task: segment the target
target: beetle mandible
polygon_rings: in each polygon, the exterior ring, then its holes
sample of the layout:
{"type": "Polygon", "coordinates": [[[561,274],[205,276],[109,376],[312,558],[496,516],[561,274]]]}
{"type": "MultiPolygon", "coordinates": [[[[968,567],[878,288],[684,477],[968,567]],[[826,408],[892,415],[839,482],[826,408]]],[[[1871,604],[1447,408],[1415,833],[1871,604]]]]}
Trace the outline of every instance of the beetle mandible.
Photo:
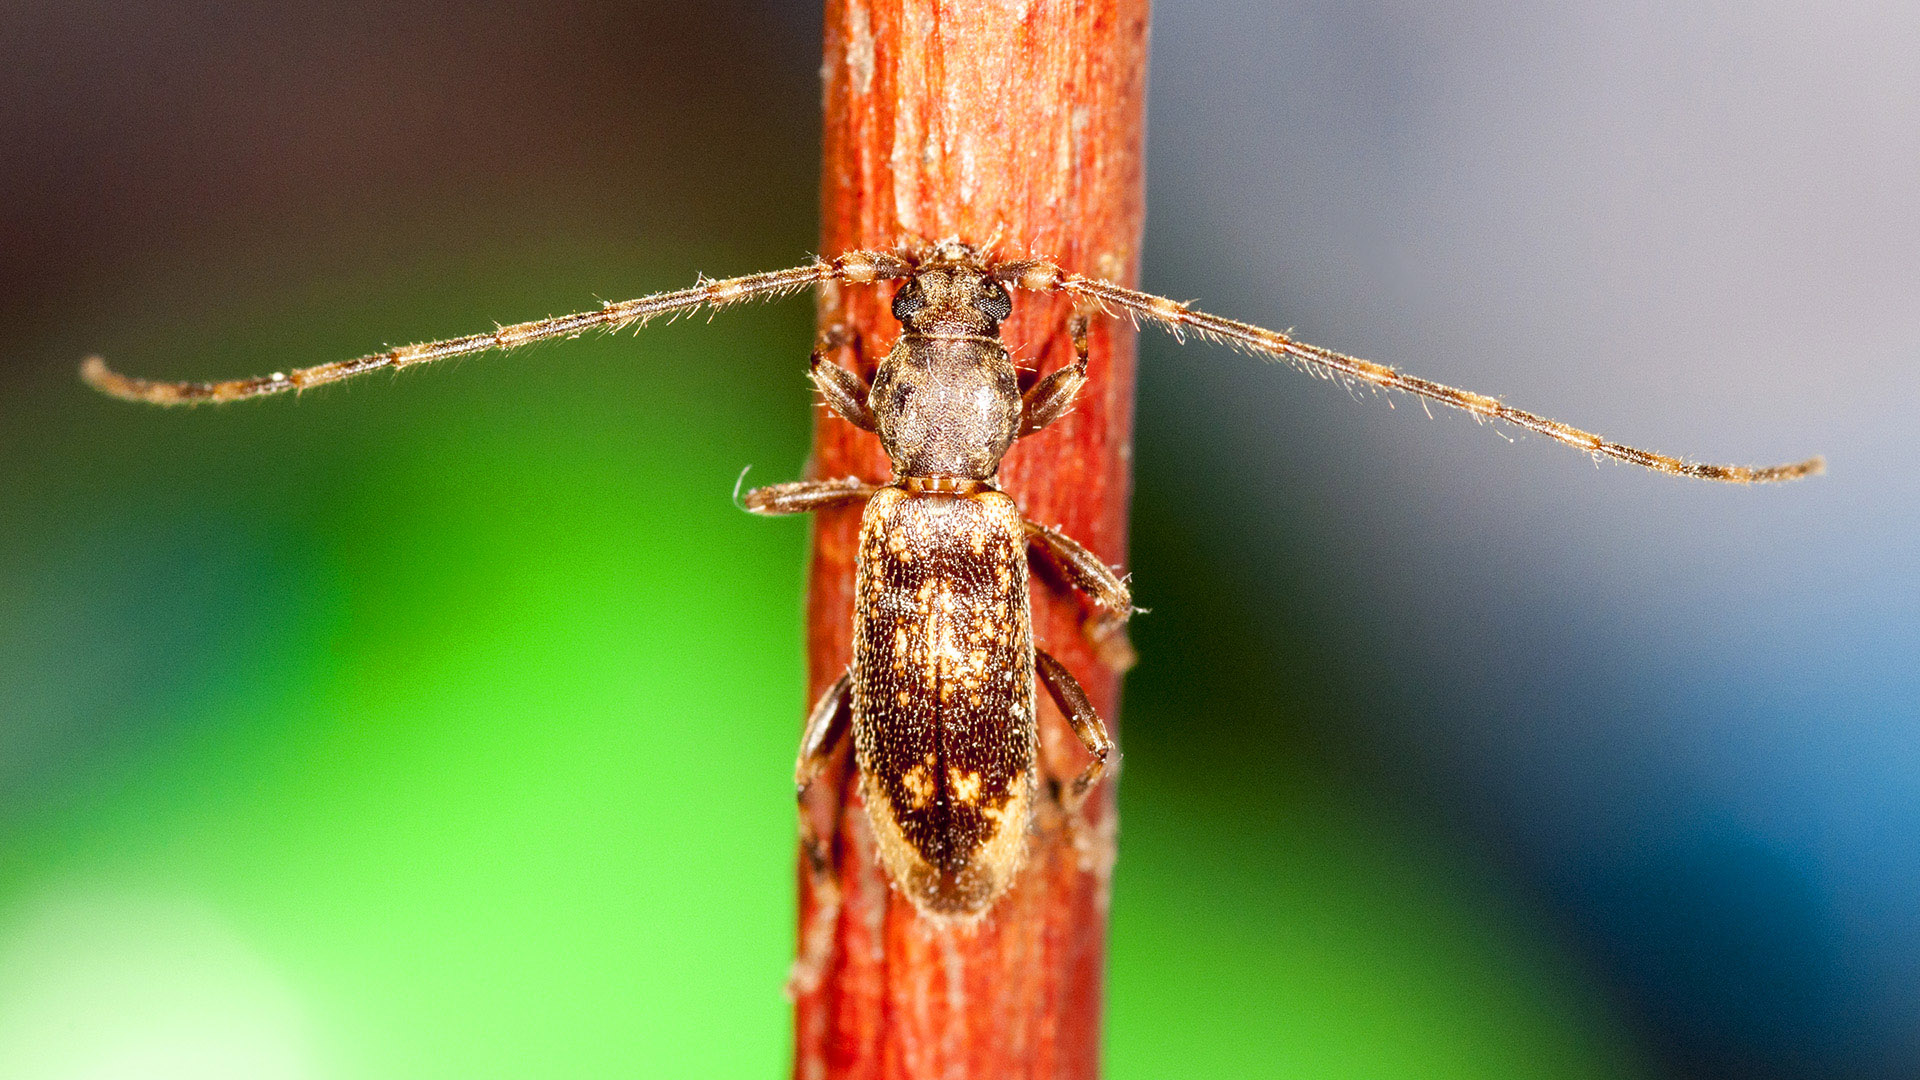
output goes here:
{"type": "MultiPolygon", "coordinates": [[[[850,731],[865,802],[884,870],[920,910],[939,917],[973,917],[985,912],[1019,874],[1040,786],[1036,768],[1035,679],[1046,687],[1093,759],[1056,797],[1073,811],[1103,775],[1115,750],[1102,722],[1071,672],[1033,644],[1027,580],[1027,549],[1053,564],[1097,609],[1087,628],[1110,660],[1127,652],[1120,629],[1133,610],[1127,584],[1088,550],[1060,532],[1028,521],[994,482],[1000,459],[1014,440],[1063,416],[1087,378],[1086,321],[1092,313],[1122,314],[1180,334],[1188,331],[1323,375],[1405,392],[1538,433],[1587,453],[1674,475],[1737,483],[1785,481],[1821,472],[1821,458],[1767,468],[1697,463],[1628,446],[1476,394],[1064,269],[1042,259],[1001,260],[958,239],[888,251],[853,251],[796,268],[713,281],[582,312],[265,376],[211,383],[150,380],[116,373],[96,356],[81,367],[86,382],[115,397],[164,405],[227,402],[312,387],[372,371],[497,349],[785,294],[829,281],[862,286],[902,280],[891,307],[903,330],[869,385],[829,358],[846,340],[841,330],[823,332],[812,357],[811,378],[833,412],[881,438],[895,474],[884,484],[849,478],[782,483],[748,493],[746,507],[762,514],[795,513],[865,502],[858,550],[853,663],[813,707],[795,774],[803,794],[850,731]],[[1076,359],[1022,392],[999,326],[1012,309],[1008,288],[1065,293],[1079,304],[1072,327],[1076,359]]],[[[803,837],[817,871],[824,857],[816,837],[803,837]]]]}

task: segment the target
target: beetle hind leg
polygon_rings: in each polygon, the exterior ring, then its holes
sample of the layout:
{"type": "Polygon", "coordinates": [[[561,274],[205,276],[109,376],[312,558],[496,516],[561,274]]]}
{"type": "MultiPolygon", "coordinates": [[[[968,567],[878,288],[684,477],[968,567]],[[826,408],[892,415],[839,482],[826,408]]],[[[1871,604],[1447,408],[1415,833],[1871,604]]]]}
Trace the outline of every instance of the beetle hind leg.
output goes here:
{"type": "MultiPolygon", "coordinates": [[[[840,745],[845,742],[852,722],[851,672],[844,673],[818,699],[807,721],[796,764],[795,777],[801,854],[816,903],[802,928],[796,957],[788,973],[787,994],[794,998],[817,989],[833,956],[834,930],[842,908],[842,894],[834,874],[831,827],[824,833],[817,829],[808,797],[818,779],[827,772],[840,745]]],[[[838,821],[837,803],[829,819],[838,821]]]]}
{"type": "Polygon", "coordinates": [[[1076,816],[1086,798],[1111,765],[1116,764],[1119,756],[1106,726],[1077,680],[1061,663],[1046,652],[1035,649],[1036,675],[1093,759],[1081,773],[1060,791],[1060,800],[1070,816],[1076,816]]]}

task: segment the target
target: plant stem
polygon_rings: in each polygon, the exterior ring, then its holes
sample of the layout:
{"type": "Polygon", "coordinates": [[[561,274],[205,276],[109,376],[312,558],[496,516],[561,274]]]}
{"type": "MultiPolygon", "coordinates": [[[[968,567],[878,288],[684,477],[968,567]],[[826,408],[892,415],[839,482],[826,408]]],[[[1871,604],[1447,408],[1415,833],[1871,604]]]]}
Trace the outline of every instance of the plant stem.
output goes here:
{"type": "MultiPolygon", "coordinates": [[[[1143,120],[1148,0],[827,0],[822,254],[955,236],[1008,257],[1045,256],[1076,272],[1136,284],[1143,215],[1143,120]]],[[[1039,814],[1021,879],[977,924],[925,920],[879,872],[851,768],[808,811],[834,834],[834,888],[816,889],[802,865],[800,925],[833,938],[820,978],[796,994],[795,1076],[808,1080],[860,1077],[1094,1077],[1098,1071],[1107,915],[1116,821],[1111,780],[1101,785],[1073,829],[1051,808],[1039,814]]],[[[1017,445],[1002,464],[1000,482],[1032,520],[1060,527],[1113,565],[1125,562],[1133,383],[1133,330],[1125,320],[1095,318],[1090,343],[1090,380],[1070,416],[1017,445]]],[[[850,658],[853,566],[859,511],[816,514],[808,609],[810,684],[816,695],[845,670],[850,658]]],[[[1101,663],[1080,629],[1086,610],[1057,586],[1037,578],[1032,585],[1037,640],[1076,674],[1111,727],[1117,718],[1119,674],[1101,663]]],[[[1021,292],[1003,329],[1018,362],[1030,372],[1049,372],[1072,359],[1065,298],[1021,292]]],[[[813,476],[887,479],[892,473],[876,439],[822,410],[816,416],[813,476]]],[[[888,310],[891,289],[826,288],[819,303],[821,325],[843,321],[859,330],[864,377],[898,333],[888,310]]],[[[1087,757],[1045,694],[1040,694],[1041,762],[1048,775],[1073,776],[1087,757]]]]}

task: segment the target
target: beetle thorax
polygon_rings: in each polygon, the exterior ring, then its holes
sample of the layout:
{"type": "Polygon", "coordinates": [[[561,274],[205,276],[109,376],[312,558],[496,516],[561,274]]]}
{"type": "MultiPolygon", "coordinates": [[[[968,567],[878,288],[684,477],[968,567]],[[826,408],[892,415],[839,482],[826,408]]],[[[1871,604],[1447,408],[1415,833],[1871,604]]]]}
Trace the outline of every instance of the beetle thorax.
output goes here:
{"type": "Polygon", "coordinates": [[[973,259],[922,264],[895,295],[892,312],[904,325],[900,339],[878,368],[869,397],[880,437],[899,477],[942,476],[991,481],[1004,454],[1017,434],[1022,406],[1017,374],[999,334],[999,324],[1011,311],[1008,292],[973,259]]]}

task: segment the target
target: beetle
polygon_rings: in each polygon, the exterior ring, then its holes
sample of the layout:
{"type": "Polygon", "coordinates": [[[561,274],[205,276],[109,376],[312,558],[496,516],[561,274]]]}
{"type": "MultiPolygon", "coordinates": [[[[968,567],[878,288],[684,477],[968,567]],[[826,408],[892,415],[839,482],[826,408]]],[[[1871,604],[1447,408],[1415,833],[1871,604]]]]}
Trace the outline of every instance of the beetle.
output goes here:
{"type": "MultiPolygon", "coordinates": [[[[582,312],[297,370],[222,382],[171,382],[125,376],[93,356],[81,366],[86,382],[115,397],[164,405],[227,402],[313,387],[364,373],[519,345],[794,292],[822,283],[873,285],[900,281],[891,306],[902,330],[869,384],[830,358],[848,339],[839,327],[822,332],[812,355],[810,378],[833,412],[880,439],[894,470],[887,480],[813,479],[762,487],[746,495],[745,507],[759,514],[789,514],[864,503],[858,550],[852,664],[811,709],[796,766],[796,784],[803,795],[850,733],[879,859],[889,878],[921,911],[937,918],[974,918],[984,913],[1019,875],[1037,799],[1051,797],[1073,812],[1106,772],[1116,752],[1104,724],[1072,673],[1033,643],[1026,553],[1034,551],[1095,605],[1087,630],[1110,663],[1126,658],[1123,626],[1133,611],[1128,585],[1088,549],[1056,530],[1028,521],[995,482],[999,461],[1014,441],[1064,416],[1087,379],[1087,324],[1094,314],[1122,315],[1220,341],[1324,375],[1406,392],[1544,435],[1579,450],[1674,475],[1737,483],[1785,481],[1822,471],[1821,458],[1765,468],[1697,463],[1624,445],[1476,394],[1067,270],[1044,259],[1003,260],[957,238],[890,251],[854,251],[794,268],[698,284],[582,312]],[[1012,311],[1010,289],[1065,293],[1079,304],[1070,324],[1076,359],[1022,391],[999,325],[1012,311]],[[1093,759],[1071,782],[1043,787],[1037,772],[1036,680],[1050,694],[1093,759]]],[[[802,817],[803,841],[818,873],[825,857],[802,817]]]]}
{"type": "MultiPolygon", "coordinates": [[[[802,798],[850,730],[879,859],[891,878],[923,911],[936,915],[973,915],[985,910],[1020,870],[1037,788],[1036,675],[1093,759],[1060,796],[1074,810],[1108,766],[1114,743],[1078,681],[1065,666],[1035,646],[1031,622],[1026,551],[1031,547],[1092,599],[1100,613],[1091,625],[1097,641],[1113,642],[1133,609],[1127,586],[1089,550],[1059,531],[1029,521],[994,483],[1001,458],[1017,438],[1040,431],[1065,413],[1087,378],[1087,317],[1073,320],[1074,361],[1035,383],[1024,395],[998,326],[1013,310],[1007,289],[977,252],[956,242],[934,247],[913,263],[890,308],[903,329],[869,385],[828,357],[846,334],[829,328],[814,354],[810,376],[833,412],[879,438],[896,475],[884,486],[858,480],[809,480],[757,489],[744,499],[747,509],[768,515],[865,502],[857,547],[852,664],[811,710],[795,775],[802,798]]],[[[816,868],[825,862],[816,839],[804,838],[816,868]]]]}

